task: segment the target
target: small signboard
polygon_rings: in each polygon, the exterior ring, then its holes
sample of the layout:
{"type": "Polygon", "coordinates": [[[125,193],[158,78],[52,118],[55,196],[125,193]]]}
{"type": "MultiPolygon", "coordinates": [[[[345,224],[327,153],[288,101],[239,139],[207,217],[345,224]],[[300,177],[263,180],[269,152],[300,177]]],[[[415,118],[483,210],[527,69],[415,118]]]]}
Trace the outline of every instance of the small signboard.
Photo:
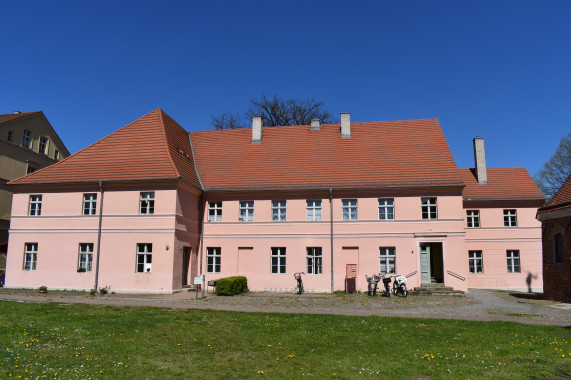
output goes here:
{"type": "Polygon", "coordinates": [[[198,276],[200,277],[194,277],[194,284],[197,285],[202,285],[203,283],[203,276],[198,276]]]}

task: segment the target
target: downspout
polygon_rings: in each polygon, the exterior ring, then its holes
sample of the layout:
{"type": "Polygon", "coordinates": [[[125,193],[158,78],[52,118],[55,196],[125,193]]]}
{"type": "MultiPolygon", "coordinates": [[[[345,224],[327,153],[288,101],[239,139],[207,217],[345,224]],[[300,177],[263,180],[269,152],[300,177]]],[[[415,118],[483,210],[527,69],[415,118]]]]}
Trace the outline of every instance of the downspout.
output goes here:
{"type": "Polygon", "coordinates": [[[204,227],[205,211],[206,195],[206,191],[205,191],[203,196],[202,209],[201,231],[201,235],[200,237],[201,241],[200,246],[200,276],[204,275],[203,274],[203,255],[204,227]]]}
{"type": "Polygon", "coordinates": [[[97,291],[98,285],[99,266],[100,256],[100,244],[101,240],[102,222],[102,218],[103,202],[104,192],[102,186],[102,181],[99,181],[99,188],[101,196],[99,212],[98,238],[97,245],[96,263],[95,274],[95,279],[93,291],[97,291]]]}
{"type": "Polygon", "coordinates": [[[330,249],[331,253],[331,292],[333,295],[334,291],[334,265],[333,244],[333,216],[332,195],[332,188],[330,188],[330,239],[331,245],[330,249]]]}

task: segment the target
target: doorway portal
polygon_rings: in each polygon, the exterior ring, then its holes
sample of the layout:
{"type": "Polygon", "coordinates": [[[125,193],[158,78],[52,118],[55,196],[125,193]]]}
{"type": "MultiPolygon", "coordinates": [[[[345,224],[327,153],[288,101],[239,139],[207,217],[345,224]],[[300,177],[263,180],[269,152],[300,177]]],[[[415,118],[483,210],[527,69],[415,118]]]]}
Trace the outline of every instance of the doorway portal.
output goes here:
{"type": "Polygon", "coordinates": [[[420,243],[420,257],[421,279],[421,284],[440,283],[444,283],[443,249],[442,247],[442,243],[420,243]]]}

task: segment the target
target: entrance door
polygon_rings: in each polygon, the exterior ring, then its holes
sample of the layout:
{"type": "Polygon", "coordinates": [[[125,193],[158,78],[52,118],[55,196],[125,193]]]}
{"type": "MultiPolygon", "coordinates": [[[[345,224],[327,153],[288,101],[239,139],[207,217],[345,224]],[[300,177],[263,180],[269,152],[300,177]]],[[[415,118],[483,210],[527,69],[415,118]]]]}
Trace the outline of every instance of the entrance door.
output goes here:
{"type": "Polygon", "coordinates": [[[420,243],[420,257],[421,279],[421,284],[438,283],[444,283],[443,252],[442,243],[420,243]]]}
{"type": "Polygon", "coordinates": [[[190,263],[191,251],[190,247],[183,247],[182,256],[183,254],[182,261],[182,286],[186,286],[189,285],[188,278],[189,269],[190,263]]]}
{"type": "Polygon", "coordinates": [[[420,257],[421,279],[421,283],[423,284],[427,283],[431,283],[431,279],[430,256],[430,244],[420,243],[420,257]]]}

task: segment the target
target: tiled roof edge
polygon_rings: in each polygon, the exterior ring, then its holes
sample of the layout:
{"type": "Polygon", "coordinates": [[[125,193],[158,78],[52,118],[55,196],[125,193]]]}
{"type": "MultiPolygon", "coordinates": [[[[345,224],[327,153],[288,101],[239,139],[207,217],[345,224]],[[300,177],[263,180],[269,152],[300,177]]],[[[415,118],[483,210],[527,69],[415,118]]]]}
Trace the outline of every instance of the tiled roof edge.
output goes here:
{"type": "Polygon", "coordinates": [[[463,196],[463,201],[473,201],[494,200],[540,200],[544,201],[545,197],[543,195],[535,194],[507,194],[503,195],[499,195],[479,196],[463,196]]]}
{"type": "Polygon", "coordinates": [[[197,166],[197,158],[195,154],[194,155],[194,150],[190,133],[188,133],[189,142],[193,159],[194,169],[195,171],[201,187],[202,192],[203,191],[205,191],[205,188],[203,183],[199,172],[197,166]]]}
{"type": "Polygon", "coordinates": [[[165,145],[166,150],[169,161],[174,171],[180,179],[181,175],[177,167],[174,163],[171,153],[168,138],[167,140],[166,126],[163,115],[165,115],[164,114],[161,108],[157,108],[157,109],[159,113],[159,117],[162,129],[163,140],[165,145]]]}
{"type": "Polygon", "coordinates": [[[295,190],[327,190],[331,189],[338,190],[346,190],[351,189],[355,190],[364,189],[416,188],[421,187],[464,187],[465,185],[461,179],[456,180],[452,179],[445,179],[441,180],[428,180],[406,181],[374,181],[352,182],[310,183],[312,184],[302,183],[280,184],[254,184],[232,185],[219,185],[209,186],[203,190],[211,192],[224,191],[265,191],[286,190],[290,191],[295,190]]]}

